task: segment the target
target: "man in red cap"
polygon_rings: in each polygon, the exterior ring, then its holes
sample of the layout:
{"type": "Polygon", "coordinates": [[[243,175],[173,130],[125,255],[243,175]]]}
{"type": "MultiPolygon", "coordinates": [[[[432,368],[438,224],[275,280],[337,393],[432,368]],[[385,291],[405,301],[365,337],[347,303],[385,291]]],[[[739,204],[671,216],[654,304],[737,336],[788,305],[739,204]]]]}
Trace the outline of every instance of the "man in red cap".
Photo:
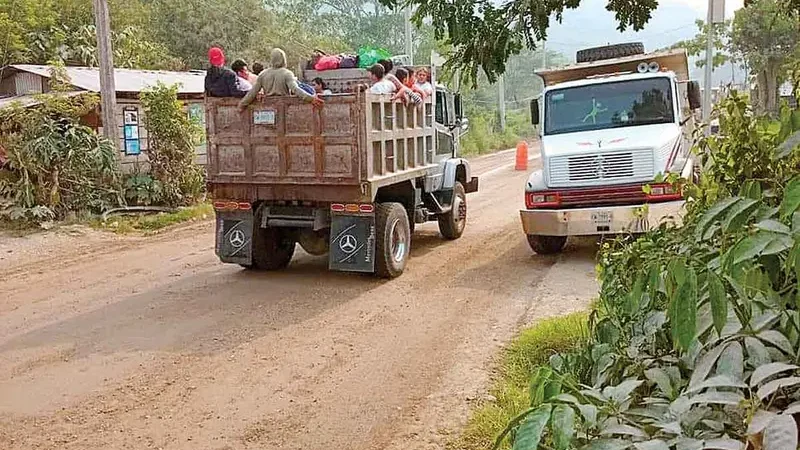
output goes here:
{"type": "Polygon", "coordinates": [[[225,59],[223,51],[217,47],[211,47],[208,53],[209,61],[211,67],[206,71],[205,84],[205,91],[207,96],[214,97],[233,97],[242,98],[247,94],[248,90],[242,90],[237,82],[237,75],[230,69],[224,67],[225,59]]]}

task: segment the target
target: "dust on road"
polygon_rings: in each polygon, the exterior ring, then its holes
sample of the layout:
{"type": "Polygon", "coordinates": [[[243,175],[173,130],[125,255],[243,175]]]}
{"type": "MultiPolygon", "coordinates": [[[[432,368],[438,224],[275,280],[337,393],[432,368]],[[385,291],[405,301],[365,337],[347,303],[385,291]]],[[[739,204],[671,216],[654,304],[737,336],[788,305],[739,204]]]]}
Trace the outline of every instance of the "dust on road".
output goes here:
{"type": "Polygon", "coordinates": [[[258,273],[219,263],[213,253],[213,223],[205,222],[148,238],[124,237],[81,231],[75,236],[33,237],[24,244],[6,239],[0,243],[0,449],[64,448],[69,449],[397,449],[440,448],[467,418],[470,398],[479,397],[488,384],[493,355],[524,323],[585,308],[595,291],[592,245],[572,247],[558,257],[534,256],[525,243],[518,217],[526,173],[513,171],[513,154],[505,153],[473,161],[473,171],[481,177],[480,193],[469,195],[468,227],[460,241],[441,240],[434,223],[420,226],[413,237],[411,257],[404,276],[388,282],[361,275],[326,271],[326,259],[299,252],[286,272],[258,273]]]}

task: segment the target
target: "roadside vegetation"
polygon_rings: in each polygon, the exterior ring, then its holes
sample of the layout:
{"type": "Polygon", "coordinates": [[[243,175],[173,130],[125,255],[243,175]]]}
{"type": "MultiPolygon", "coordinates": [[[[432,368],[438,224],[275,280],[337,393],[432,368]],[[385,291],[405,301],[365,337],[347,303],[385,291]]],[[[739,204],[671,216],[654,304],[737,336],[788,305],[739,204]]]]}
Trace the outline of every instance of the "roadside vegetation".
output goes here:
{"type": "Polygon", "coordinates": [[[496,376],[488,397],[484,399],[473,413],[460,438],[449,445],[449,449],[470,450],[492,449],[495,438],[505,427],[508,422],[527,408],[530,402],[528,385],[530,379],[539,368],[548,364],[550,357],[558,353],[572,351],[585,344],[588,337],[587,320],[587,313],[574,313],[566,316],[551,318],[540,321],[522,332],[506,349],[501,355],[496,376]]]}
{"type": "MultiPolygon", "coordinates": [[[[95,220],[103,211],[128,206],[189,206],[204,201],[205,181],[203,169],[193,162],[196,146],[202,136],[202,128],[189,119],[177,97],[177,86],[158,85],[140,94],[149,132],[148,160],[131,173],[121,172],[116,150],[110,142],[81,121],[96,108],[99,100],[95,94],[67,94],[68,79],[60,64],[56,63],[52,72],[51,93],[38,95],[36,107],[11,106],[0,111],[0,148],[4,149],[0,163],[0,223],[13,230],[49,228],[55,224],[95,220]]],[[[208,205],[201,203],[195,214],[194,209],[125,221],[131,229],[153,229],[208,214],[208,205]]]]}
{"type": "MultiPolygon", "coordinates": [[[[529,392],[509,402],[499,400],[508,384],[521,385],[502,381],[495,387],[498,405],[480,408],[470,423],[459,448],[492,448],[486,440],[491,433],[495,447],[511,446],[515,449],[595,449],[612,450],[721,449],[788,450],[797,448],[800,407],[800,177],[797,167],[800,162],[800,111],[784,107],[778,120],[756,115],[746,98],[734,93],[719,106],[721,134],[697,140],[704,170],[698,184],[682,184],[690,208],[681,228],[665,225],[637,239],[629,238],[604,245],[599,256],[600,297],[589,314],[587,338],[576,348],[558,351],[547,363],[524,372],[529,392]],[[497,420],[505,421],[505,428],[497,434],[497,420]],[[507,411],[523,409],[511,419],[507,411]]],[[[540,354],[538,349],[529,353],[538,361],[540,354]]]]}
{"type": "Polygon", "coordinates": [[[51,93],[38,96],[39,106],[28,108],[13,106],[0,110],[0,147],[5,151],[0,166],[0,220],[14,222],[19,226],[30,225],[87,216],[122,202],[122,177],[117,162],[114,146],[107,140],[97,135],[94,130],[82,124],[80,119],[96,107],[99,100],[95,94],[66,95],[68,80],[60,65],[55,65],[52,71],[51,93]]]}
{"type": "Polygon", "coordinates": [[[157,212],[150,214],[143,214],[112,216],[104,220],[96,219],[91,222],[92,226],[99,229],[110,231],[120,234],[136,232],[147,234],[151,234],[182,223],[188,223],[206,220],[213,217],[213,206],[209,203],[199,203],[194,205],[185,207],[178,208],[174,211],[162,212],[157,212]]]}

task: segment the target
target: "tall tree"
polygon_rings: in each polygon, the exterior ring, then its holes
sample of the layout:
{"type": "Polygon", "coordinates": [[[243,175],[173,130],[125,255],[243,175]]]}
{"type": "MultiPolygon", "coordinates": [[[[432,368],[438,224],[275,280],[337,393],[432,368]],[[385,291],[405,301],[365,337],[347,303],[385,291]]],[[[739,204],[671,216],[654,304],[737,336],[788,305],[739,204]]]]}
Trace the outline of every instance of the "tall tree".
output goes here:
{"type": "MultiPolygon", "coordinates": [[[[511,0],[500,3],[490,0],[379,0],[382,4],[394,8],[409,5],[417,9],[413,18],[418,26],[428,18],[434,28],[436,40],[446,40],[454,50],[450,59],[451,64],[463,70],[463,75],[476,81],[479,70],[483,71],[492,83],[506,68],[506,63],[511,56],[520,53],[524,48],[535,49],[537,41],[544,40],[552,17],[559,22],[565,9],[576,9],[581,0],[557,0],[547,1],[511,0]]],[[[636,30],[642,29],[658,5],[658,0],[608,0],[607,9],[615,13],[619,30],[623,31],[629,28],[636,30]]]]}
{"type": "Polygon", "coordinates": [[[757,0],[736,12],[733,23],[731,44],[734,50],[741,54],[756,77],[758,91],[756,107],[759,111],[774,113],[777,109],[778,85],[780,80],[785,78],[785,65],[791,56],[796,52],[800,38],[800,23],[797,15],[788,11],[782,0],[757,0]]]}
{"type": "MultiPolygon", "coordinates": [[[[714,51],[712,62],[712,67],[715,69],[728,63],[736,64],[741,63],[741,55],[736,54],[730,43],[732,21],[728,20],[720,24],[714,24],[712,27],[712,39],[714,51]]],[[[707,39],[708,27],[705,21],[701,20],[696,20],[696,24],[698,31],[696,35],[691,39],[680,41],[672,45],[671,48],[684,48],[689,56],[699,56],[704,55],[707,47],[707,39]]],[[[701,68],[705,66],[705,58],[698,58],[696,61],[696,66],[701,68]]]]}

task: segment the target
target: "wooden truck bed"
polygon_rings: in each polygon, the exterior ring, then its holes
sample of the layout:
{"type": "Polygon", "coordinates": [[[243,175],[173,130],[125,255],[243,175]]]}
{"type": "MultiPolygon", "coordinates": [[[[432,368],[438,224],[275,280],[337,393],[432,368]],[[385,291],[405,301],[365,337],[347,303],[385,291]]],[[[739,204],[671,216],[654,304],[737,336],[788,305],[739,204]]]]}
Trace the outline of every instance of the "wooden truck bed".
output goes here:
{"type": "Polygon", "coordinates": [[[267,97],[242,113],[237,111],[238,99],[206,97],[209,191],[217,199],[338,202],[352,201],[371,202],[378,188],[399,181],[418,177],[434,168],[434,99],[428,98],[420,108],[390,101],[390,96],[364,93],[326,95],[324,107],[316,108],[296,97],[267,97]]]}

